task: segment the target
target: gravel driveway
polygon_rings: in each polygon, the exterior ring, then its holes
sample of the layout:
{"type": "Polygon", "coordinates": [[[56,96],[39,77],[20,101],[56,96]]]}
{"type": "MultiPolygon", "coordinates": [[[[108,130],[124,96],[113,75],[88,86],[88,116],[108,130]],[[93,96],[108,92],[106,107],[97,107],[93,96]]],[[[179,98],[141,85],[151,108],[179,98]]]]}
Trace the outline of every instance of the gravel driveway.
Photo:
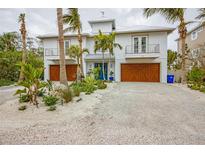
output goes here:
{"type": "Polygon", "coordinates": [[[72,103],[62,107],[58,107],[58,111],[48,112],[42,106],[38,109],[34,108],[30,108],[23,112],[18,111],[12,101],[0,106],[0,143],[3,144],[205,144],[205,94],[187,88],[182,86],[161,84],[157,83],[115,83],[109,85],[108,89],[102,91],[100,90],[91,95],[81,95],[82,101],[72,103]]]}

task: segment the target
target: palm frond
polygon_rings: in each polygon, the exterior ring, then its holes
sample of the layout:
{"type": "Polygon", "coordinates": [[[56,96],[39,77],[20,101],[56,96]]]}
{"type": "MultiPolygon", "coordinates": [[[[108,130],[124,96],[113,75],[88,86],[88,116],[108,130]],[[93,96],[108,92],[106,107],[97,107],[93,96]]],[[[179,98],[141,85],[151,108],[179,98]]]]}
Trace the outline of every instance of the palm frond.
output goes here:
{"type": "Polygon", "coordinates": [[[204,19],[205,17],[205,8],[200,8],[199,10],[198,8],[199,14],[196,18],[197,19],[204,19]]]}

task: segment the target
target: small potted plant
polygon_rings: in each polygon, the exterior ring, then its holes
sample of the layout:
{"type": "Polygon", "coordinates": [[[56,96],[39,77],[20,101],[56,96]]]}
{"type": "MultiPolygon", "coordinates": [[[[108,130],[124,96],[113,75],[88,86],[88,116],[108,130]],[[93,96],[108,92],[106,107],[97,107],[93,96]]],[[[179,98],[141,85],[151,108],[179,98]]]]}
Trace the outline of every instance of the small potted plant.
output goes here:
{"type": "Polygon", "coordinates": [[[110,75],[109,79],[110,81],[114,81],[114,76],[113,78],[114,72],[112,71],[110,71],[109,75],[110,75]]]}

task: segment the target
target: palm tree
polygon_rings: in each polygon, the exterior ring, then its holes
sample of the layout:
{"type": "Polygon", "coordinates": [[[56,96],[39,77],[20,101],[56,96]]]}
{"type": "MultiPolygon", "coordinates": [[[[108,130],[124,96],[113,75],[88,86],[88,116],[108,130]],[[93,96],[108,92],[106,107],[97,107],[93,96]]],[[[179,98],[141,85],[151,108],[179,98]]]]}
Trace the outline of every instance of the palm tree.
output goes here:
{"type": "Polygon", "coordinates": [[[108,49],[108,39],[107,35],[105,35],[100,31],[99,30],[99,34],[95,36],[94,37],[95,44],[94,47],[94,52],[96,53],[97,51],[101,51],[102,53],[102,60],[103,60],[102,64],[103,80],[105,80],[104,64],[105,60],[104,59],[104,54],[108,49]]]}
{"type": "Polygon", "coordinates": [[[57,8],[57,14],[58,30],[58,37],[60,52],[60,83],[66,85],[67,87],[67,80],[66,71],[65,60],[64,45],[64,41],[63,26],[63,15],[62,8],[57,8]]]}
{"type": "Polygon", "coordinates": [[[111,68],[111,62],[110,64],[111,59],[111,55],[114,55],[114,48],[120,48],[118,49],[122,50],[122,46],[118,43],[115,42],[115,38],[116,34],[117,33],[114,32],[110,33],[107,37],[107,39],[108,43],[107,43],[109,54],[109,63],[111,68]]]}
{"type": "Polygon", "coordinates": [[[205,8],[201,8],[197,11],[199,11],[199,15],[195,18],[198,19],[202,19],[202,21],[205,17],[205,8]]]}
{"type": "Polygon", "coordinates": [[[147,8],[145,9],[144,10],[144,14],[147,18],[157,13],[159,13],[166,18],[167,21],[172,23],[179,22],[178,28],[178,32],[180,37],[181,42],[182,58],[182,75],[181,79],[182,83],[185,83],[186,81],[186,72],[185,67],[186,49],[186,45],[185,41],[187,34],[187,30],[186,25],[192,22],[186,22],[184,17],[185,9],[181,8],[147,8]]]}
{"type": "Polygon", "coordinates": [[[20,31],[22,39],[22,50],[23,48],[22,55],[22,62],[20,74],[19,78],[19,82],[24,80],[24,66],[26,62],[27,53],[26,52],[26,30],[25,17],[25,13],[21,13],[19,16],[19,20],[18,21],[20,24],[20,31]]]}
{"type": "Polygon", "coordinates": [[[71,31],[76,32],[77,30],[78,36],[78,40],[81,53],[80,56],[80,63],[81,73],[82,77],[84,73],[83,72],[83,61],[82,56],[83,52],[82,43],[82,35],[81,33],[82,29],[82,25],[80,20],[80,16],[78,12],[78,9],[76,8],[69,8],[68,10],[68,14],[66,14],[63,16],[63,20],[64,24],[68,24],[70,26],[68,27],[63,31],[67,32],[65,31],[71,31]]]}
{"type": "Polygon", "coordinates": [[[80,68],[80,61],[81,53],[87,53],[89,53],[88,49],[83,49],[82,52],[81,51],[80,47],[77,45],[72,45],[66,50],[68,51],[68,55],[72,58],[76,59],[77,63],[77,81],[78,83],[81,79],[80,68]]]}

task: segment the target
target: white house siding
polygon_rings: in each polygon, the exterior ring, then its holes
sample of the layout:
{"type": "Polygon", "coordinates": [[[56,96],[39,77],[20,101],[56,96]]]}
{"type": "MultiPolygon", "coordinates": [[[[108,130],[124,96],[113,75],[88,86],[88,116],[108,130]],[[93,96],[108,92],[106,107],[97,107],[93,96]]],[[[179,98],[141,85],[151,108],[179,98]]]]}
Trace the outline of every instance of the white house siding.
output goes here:
{"type": "Polygon", "coordinates": [[[151,33],[144,33],[126,34],[120,34],[116,35],[116,42],[122,45],[123,47],[123,49],[122,50],[118,49],[115,49],[114,54],[115,52],[115,80],[117,81],[121,81],[121,63],[160,63],[160,82],[165,83],[166,83],[167,69],[167,33],[165,32],[153,32],[151,33]],[[125,48],[127,45],[131,45],[133,35],[134,36],[148,36],[148,44],[160,44],[160,54],[159,58],[138,58],[126,59],[125,56],[125,48]]]}
{"type": "Polygon", "coordinates": [[[111,32],[112,30],[112,22],[104,22],[106,23],[101,22],[99,23],[93,23],[92,26],[92,33],[98,33],[100,29],[102,32],[111,32]]]}

